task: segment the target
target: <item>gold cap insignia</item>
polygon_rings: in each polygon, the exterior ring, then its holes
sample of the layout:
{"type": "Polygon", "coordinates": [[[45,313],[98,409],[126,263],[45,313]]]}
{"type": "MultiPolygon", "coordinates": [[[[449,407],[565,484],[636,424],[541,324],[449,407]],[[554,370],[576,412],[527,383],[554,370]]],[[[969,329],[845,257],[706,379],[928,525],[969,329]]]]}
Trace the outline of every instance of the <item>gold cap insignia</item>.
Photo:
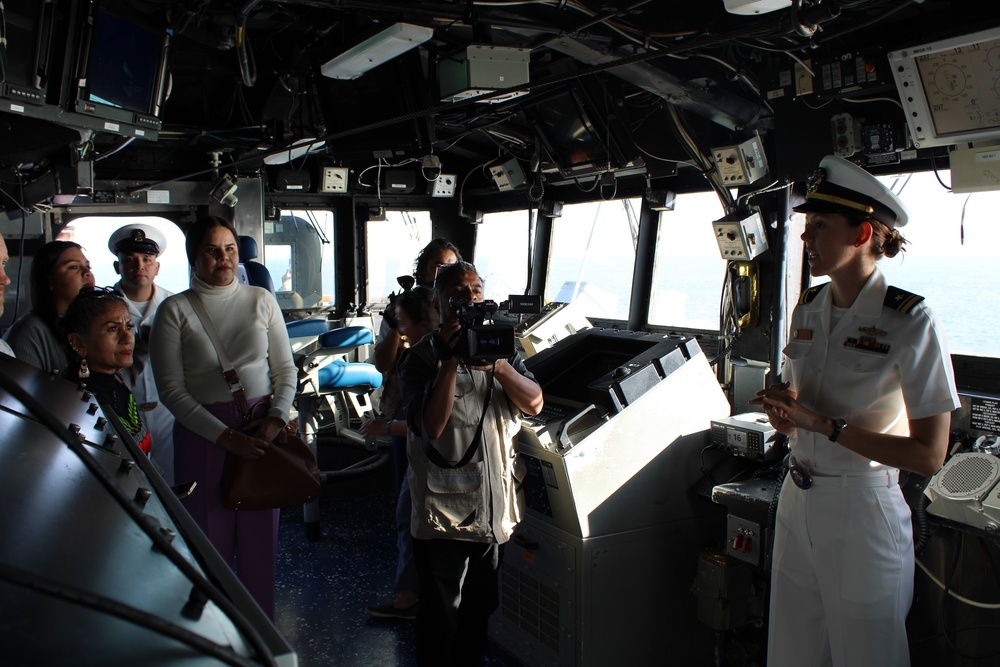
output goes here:
{"type": "Polygon", "coordinates": [[[132,241],[138,243],[145,241],[146,237],[144,231],[141,229],[133,229],[131,237],[132,241]]]}
{"type": "Polygon", "coordinates": [[[818,189],[821,183],[825,182],[826,176],[826,170],[822,168],[818,168],[808,177],[806,185],[807,185],[807,190],[809,194],[815,193],[818,189]]]}

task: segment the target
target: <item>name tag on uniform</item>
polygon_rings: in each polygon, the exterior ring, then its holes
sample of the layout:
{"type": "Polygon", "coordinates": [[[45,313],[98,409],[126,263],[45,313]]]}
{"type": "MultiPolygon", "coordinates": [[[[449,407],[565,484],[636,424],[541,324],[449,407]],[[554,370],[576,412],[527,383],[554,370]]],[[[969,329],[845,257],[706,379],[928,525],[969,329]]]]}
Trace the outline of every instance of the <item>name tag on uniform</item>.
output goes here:
{"type": "Polygon", "coordinates": [[[795,329],[792,333],[792,338],[796,340],[812,340],[813,336],[813,331],[810,329],[795,329]]]}

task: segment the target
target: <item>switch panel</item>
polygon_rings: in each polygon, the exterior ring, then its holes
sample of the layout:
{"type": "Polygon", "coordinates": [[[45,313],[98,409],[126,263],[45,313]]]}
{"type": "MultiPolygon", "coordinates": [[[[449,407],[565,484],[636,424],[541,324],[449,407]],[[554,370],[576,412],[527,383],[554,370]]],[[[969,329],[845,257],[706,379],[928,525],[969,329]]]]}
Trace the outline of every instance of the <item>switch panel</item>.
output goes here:
{"type": "Polygon", "coordinates": [[[760,525],[756,523],[730,514],[727,518],[727,554],[732,557],[756,566],[762,566],[762,549],[764,538],[760,525]]]}
{"type": "Polygon", "coordinates": [[[431,183],[431,197],[445,198],[454,197],[456,190],[457,175],[451,174],[440,174],[436,180],[431,183]]]}
{"type": "Polygon", "coordinates": [[[348,167],[324,167],[322,173],[321,192],[326,193],[346,193],[348,180],[348,167]]]}
{"type": "Polygon", "coordinates": [[[760,137],[756,135],[750,139],[738,145],[711,149],[716,169],[723,182],[727,186],[742,185],[754,182],[766,175],[768,167],[767,160],[760,137]]]}

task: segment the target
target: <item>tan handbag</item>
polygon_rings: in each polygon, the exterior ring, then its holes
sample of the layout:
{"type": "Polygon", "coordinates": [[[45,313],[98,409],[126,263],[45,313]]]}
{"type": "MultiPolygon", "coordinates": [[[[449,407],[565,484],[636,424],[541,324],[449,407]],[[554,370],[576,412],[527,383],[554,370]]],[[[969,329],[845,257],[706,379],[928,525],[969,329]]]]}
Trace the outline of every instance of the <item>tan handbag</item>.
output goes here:
{"type": "MultiPolygon", "coordinates": [[[[263,510],[300,505],[311,501],[319,495],[321,479],[315,454],[299,436],[294,424],[290,421],[277,435],[263,455],[256,459],[247,459],[227,452],[221,480],[222,505],[228,509],[263,510]]],[[[187,291],[185,295],[219,355],[223,375],[245,420],[252,421],[252,415],[235,367],[229,361],[224,348],[199,296],[194,291],[187,291]]]]}
{"type": "Polygon", "coordinates": [[[261,510],[302,505],[315,499],[320,491],[321,481],[316,458],[311,450],[298,435],[286,429],[281,430],[261,458],[248,459],[227,453],[223,468],[221,488],[223,506],[230,509],[261,510]]]}

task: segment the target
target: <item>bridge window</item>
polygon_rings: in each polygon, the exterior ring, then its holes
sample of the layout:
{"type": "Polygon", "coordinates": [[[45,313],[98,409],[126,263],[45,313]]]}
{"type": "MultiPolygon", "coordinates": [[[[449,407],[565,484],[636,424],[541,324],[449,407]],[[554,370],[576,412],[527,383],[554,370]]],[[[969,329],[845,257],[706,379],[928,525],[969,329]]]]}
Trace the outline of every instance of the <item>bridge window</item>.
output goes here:
{"type": "Polygon", "coordinates": [[[333,305],[334,297],[335,258],[333,239],[334,214],[330,211],[320,210],[287,210],[278,221],[268,221],[264,223],[264,243],[263,256],[255,260],[264,264],[270,274],[278,302],[283,310],[312,309],[333,305]]]}
{"type": "Polygon", "coordinates": [[[554,220],[545,294],[545,302],[572,302],[582,306],[582,312],[589,317],[626,320],[628,316],[635,257],[635,249],[640,199],[628,199],[564,205],[561,217],[554,220]]]}
{"type": "Polygon", "coordinates": [[[513,294],[523,294],[527,292],[528,262],[530,255],[529,235],[530,231],[530,212],[525,210],[484,214],[482,223],[477,226],[475,261],[477,269],[484,279],[486,297],[501,302],[513,294]]]}
{"type": "Polygon", "coordinates": [[[723,208],[715,192],[679,194],[676,198],[674,210],[661,213],[655,252],[655,260],[649,319],[650,324],[684,328],[719,330],[720,301],[727,263],[721,256],[711,223],[724,215],[723,208]]]}
{"type": "Polygon", "coordinates": [[[159,256],[160,270],[155,282],[167,290],[177,293],[189,288],[189,267],[186,255],[184,233],[171,221],[161,217],[135,216],[120,217],[102,216],[89,216],[75,219],[64,227],[59,234],[58,239],[75,241],[83,247],[85,255],[90,262],[97,286],[113,286],[119,279],[113,265],[117,259],[108,248],[108,241],[113,232],[125,225],[138,223],[150,225],[160,230],[166,238],[166,250],[159,256]]]}
{"type": "MultiPolygon", "coordinates": [[[[879,179],[897,193],[907,206],[910,220],[900,231],[909,242],[904,252],[892,259],[883,258],[879,264],[889,283],[924,296],[928,304],[941,319],[952,353],[988,357],[1000,357],[1000,339],[993,315],[998,304],[995,289],[990,281],[996,273],[995,245],[997,213],[1000,208],[1000,192],[981,192],[970,194],[958,194],[947,191],[932,171],[879,179]]],[[[941,171],[940,176],[945,185],[950,183],[950,171],[941,171]]]]}
{"type": "Polygon", "coordinates": [[[426,244],[432,240],[432,227],[429,211],[408,211],[392,210],[386,212],[386,221],[369,220],[367,224],[367,292],[369,302],[386,303],[389,294],[400,290],[396,277],[412,275],[416,257],[426,244]]]}

